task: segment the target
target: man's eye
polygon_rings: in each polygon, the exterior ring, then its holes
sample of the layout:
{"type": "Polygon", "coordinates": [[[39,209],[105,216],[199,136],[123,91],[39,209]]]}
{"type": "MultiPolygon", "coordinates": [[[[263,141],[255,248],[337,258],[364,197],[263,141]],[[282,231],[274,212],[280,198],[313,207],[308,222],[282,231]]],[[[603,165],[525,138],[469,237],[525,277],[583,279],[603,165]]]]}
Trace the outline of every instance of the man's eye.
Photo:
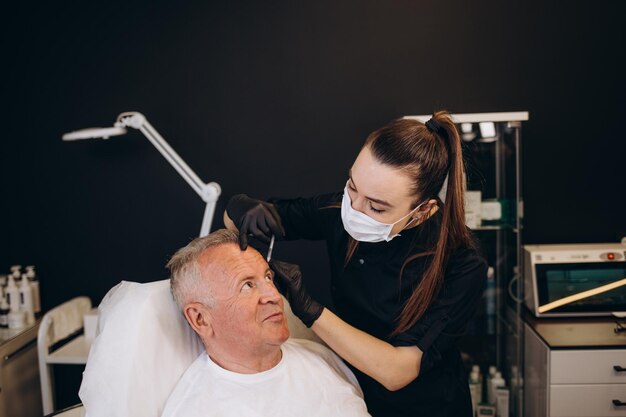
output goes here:
{"type": "Polygon", "coordinates": [[[248,281],[247,281],[243,284],[242,289],[249,289],[253,288],[253,286],[252,282],[248,281]]]}
{"type": "Polygon", "coordinates": [[[271,281],[273,281],[273,275],[269,274],[265,276],[266,280],[271,281]]]}

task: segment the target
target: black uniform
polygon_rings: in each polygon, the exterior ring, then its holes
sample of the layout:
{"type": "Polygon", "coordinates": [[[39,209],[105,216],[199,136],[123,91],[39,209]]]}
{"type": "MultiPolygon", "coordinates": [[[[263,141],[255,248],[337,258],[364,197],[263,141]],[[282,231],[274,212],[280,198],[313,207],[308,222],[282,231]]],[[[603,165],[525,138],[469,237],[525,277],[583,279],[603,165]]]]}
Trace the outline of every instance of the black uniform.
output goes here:
{"type": "Polygon", "coordinates": [[[288,200],[272,199],[281,217],[287,240],[299,239],[326,240],[332,273],[332,295],[337,315],[351,325],[395,346],[417,346],[423,353],[419,377],[407,386],[395,392],[389,391],[373,379],[353,368],[363,390],[369,412],[375,417],[384,416],[470,417],[472,412],[467,378],[455,340],[463,332],[481,297],[486,277],[487,263],[472,249],[461,249],[450,255],[441,291],[426,312],[412,328],[392,338],[389,337],[404,304],[421,278],[432,257],[429,255],[418,257],[407,264],[400,278],[400,270],[409,256],[425,252],[436,245],[441,215],[437,213],[417,227],[406,230],[389,242],[359,243],[356,251],[346,265],[345,261],[349,236],[343,227],[340,210],[342,193],[334,193],[306,199],[302,198],[288,200]]]}

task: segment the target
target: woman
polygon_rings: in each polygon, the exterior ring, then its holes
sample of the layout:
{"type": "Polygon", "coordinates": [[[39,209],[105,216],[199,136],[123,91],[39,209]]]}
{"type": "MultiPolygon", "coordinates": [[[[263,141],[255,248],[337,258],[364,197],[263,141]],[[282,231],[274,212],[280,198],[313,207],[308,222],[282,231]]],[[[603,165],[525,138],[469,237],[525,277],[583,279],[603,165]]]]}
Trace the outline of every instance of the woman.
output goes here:
{"type": "Polygon", "coordinates": [[[343,192],[302,199],[276,199],[266,203],[241,194],[229,200],[224,219],[227,227],[239,229],[243,250],[246,246],[249,233],[266,241],[273,234],[288,239],[326,239],[332,272],[332,294],[336,315],[307,295],[297,266],[274,261],[275,281],[290,302],[294,313],[352,367],[363,389],[368,409],[373,416],[472,416],[472,411],[467,379],[456,340],[463,332],[481,297],[486,276],[486,263],[477,252],[474,240],[464,223],[463,159],[458,131],[447,113],[440,110],[426,123],[405,119],[396,120],[369,135],[351,169],[343,192]],[[445,203],[437,197],[447,177],[445,203]]]}

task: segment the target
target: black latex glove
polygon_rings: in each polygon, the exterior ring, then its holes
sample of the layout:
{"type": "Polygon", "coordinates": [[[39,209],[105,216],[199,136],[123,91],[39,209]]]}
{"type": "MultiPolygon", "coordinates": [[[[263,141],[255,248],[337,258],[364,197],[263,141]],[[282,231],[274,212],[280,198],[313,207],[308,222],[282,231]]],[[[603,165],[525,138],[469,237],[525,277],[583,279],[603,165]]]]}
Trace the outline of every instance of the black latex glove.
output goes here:
{"type": "Polygon", "coordinates": [[[263,242],[269,243],[273,233],[276,237],[284,237],[285,233],[278,213],[273,205],[261,200],[251,198],[244,194],[239,194],[232,197],[227,204],[226,211],[231,220],[234,222],[239,231],[239,237],[241,249],[244,250],[248,247],[248,235],[252,235],[263,242]]]}
{"type": "Polygon", "coordinates": [[[275,273],[274,282],[279,291],[283,294],[288,301],[293,312],[307,327],[311,327],[321,314],[324,307],[308,295],[304,287],[302,279],[302,274],[298,265],[283,262],[272,259],[269,264],[271,268],[275,273]]]}

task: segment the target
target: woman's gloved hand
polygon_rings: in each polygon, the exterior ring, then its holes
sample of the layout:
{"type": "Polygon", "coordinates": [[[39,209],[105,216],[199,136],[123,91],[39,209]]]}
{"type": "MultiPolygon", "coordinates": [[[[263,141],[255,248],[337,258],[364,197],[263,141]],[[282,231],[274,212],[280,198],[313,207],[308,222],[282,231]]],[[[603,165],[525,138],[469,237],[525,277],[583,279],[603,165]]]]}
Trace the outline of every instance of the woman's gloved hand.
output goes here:
{"type": "Polygon", "coordinates": [[[269,243],[272,234],[277,236],[284,237],[285,233],[280,217],[275,207],[271,204],[261,200],[251,198],[244,194],[239,194],[232,197],[227,204],[226,211],[231,220],[234,222],[239,231],[239,237],[241,249],[244,250],[248,247],[248,235],[252,235],[262,241],[269,243]]]}
{"type": "Polygon", "coordinates": [[[298,265],[288,263],[276,260],[271,260],[269,264],[271,268],[275,273],[274,282],[279,291],[283,294],[288,301],[293,312],[307,327],[311,327],[321,314],[325,306],[323,306],[309,296],[304,287],[302,279],[302,274],[298,265]]]}

